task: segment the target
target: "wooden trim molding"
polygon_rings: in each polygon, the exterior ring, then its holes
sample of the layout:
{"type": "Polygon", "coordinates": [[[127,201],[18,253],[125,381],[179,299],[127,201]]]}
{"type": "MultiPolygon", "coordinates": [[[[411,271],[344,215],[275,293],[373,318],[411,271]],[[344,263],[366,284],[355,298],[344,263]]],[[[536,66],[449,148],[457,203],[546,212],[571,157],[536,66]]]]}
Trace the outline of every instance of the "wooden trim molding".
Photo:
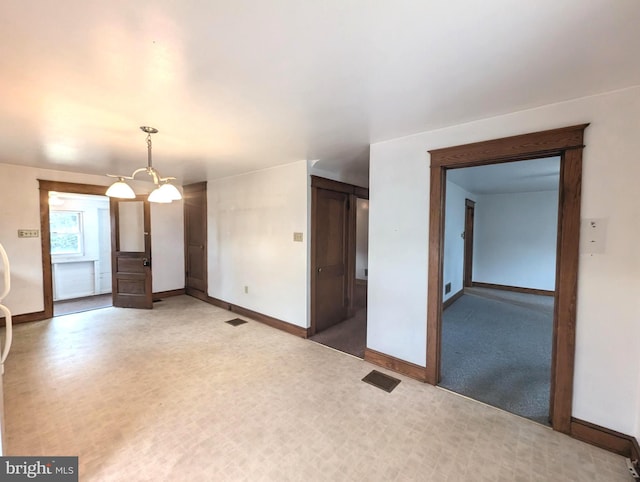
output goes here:
{"type": "Polygon", "coordinates": [[[153,292],[153,297],[154,301],[155,301],[159,299],[183,295],[185,294],[185,288],[180,288],[182,289],[177,289],[158,292],[153,292]]]}
{"type": "Polygon", "coordinates": [[[446,171],[450,169],[540,158],[555,155],[561,156],[560,171],[556,273],[551,381],[550,416],[553,430],[571,434],[571,422],[574,370],[579,236],[583,139],[587,123],[573,126],[429,151],[431,156],[428,277],[427,338],[427,382],[437,384],[440,378],[440,353],[442,317],[442,288],[444,217],[444,204],[446,192],[446,171]]]}
{"type": "MultiPolygon", "coordinates": [[[[45,320],[52,317],[46,315],[45,310],[42,311],[34,312],[17,315],[12,316],[12,325],[29,322],[40,321],[45,320]]],[[[0,316],[0,327],[5,326],[5,318],[0,316]]]]}
{"type": "Polygon", "coordinates": [[[637,464],[640,456],[640,450],[637,439],[635,437],[628,435],[575,418],[571,418],[571,430],[570,435],[574,438],[629,458],[637,464]]]}
{"type": "Polygon", "coordinates": [[[355,185],[354,195],[358,198],[369,200],[369,189],[356,186],[355,185]]]}
{"type": "Polygon", "coordinates": [[[464,287],[445,301],[443,302],[442,309],[444,310],[451,306],[452,304],[464,295],[464,287]]]}
{"type": "Polygon", "coordinates": [[[507,162],[560,155],[567,150],[583,147],[583,132],[589,124],[581,124],[579,125],[498,139],[462,145],[446,148],[430,150],[432,167],[445,166],[449,168],[475,166],[483,164],[492,164],[502,162],[507,162]]]}
{"type": "Polygon", "coordinates": [[[444,243],[443,239],[444,233],[444,221],[446,190],[445,170],[439,166],[432,166],[430,175],[429,248],[428,258],[427,329],[427,382],[433,385],[437,385],[440,379],[441,323],[443,292],[442,282],[443,278],[444,243]]]}
{"type": "Polygon", "coordinates": [[[48,181],[39,181],[40,185],[39,197],[40,211],[41,254],[43,283],[43,302],[44,308],[43,313],[46,319],[53,317],[53,280],[51,260],[50,233],[50,227],[49,194],[50,190],[46,186],[48,181]]]}
{"type": "Polygon", "coordinates": [[[471,284],[472,287],[485,288],[508,291],[515,292],[538,295],[547,296],[554,296],[555,292],[551,290],[546,290],[513,286],[496,284],[480,282],[473,281],[471,284]]]}
{"type": "Polygon", "coordinates": [[[318,265],[317,260],[317,247],[316,238],[313,233],[315,228],[318,223],[318,215],[317,211],[318,197],[318,191],[314,183],[314,179],[321,179],[311,175],[312,186],[311,191],[311,217],[309,234],[310,240],[310,271],[309,275],[310,281],[309,285],[310,309],[310,326],[308,330],[308,336],[312,336],[315,334],[316,324],[316,314],[317,310],[316,295],[317,286],[316,279],[316,274],[318,265]]]}
{"type": "MultiPolygon", "coordinates": [[[[290,323],[240,306],[206,295],[204,296],[193,296],[210,304],[252,319],[272,327],[302,338],[308,338],[308,328],[304,328],[290,323]]],[[[197,290],[194,290],[199,294],[201,293],[197,290]]]]}
{"type": "Polygon", "coordinates": [[[388,369],[421,381],[426,381],[426,371],[425,367],[420,366],[368,348],[365,348],[364,360],[368,362],[388,369]]]}
{"type": "Polygon", "coordinates": [[[87,184],[63,182],[43,180],[38,179],[40,190],[52,191],[68,193],[98,195],[105,196],[109,186],[91,185],[87,184]]]}
{"type": "Polygon", "coordinates": [[[361,190],[365,190],[368,195],[368,189],[364,188],[360,188],[354,185],[317,176],[311,174],[311,187],[315,187],[348,194],[356,194],[357,189],[361,190]]]}

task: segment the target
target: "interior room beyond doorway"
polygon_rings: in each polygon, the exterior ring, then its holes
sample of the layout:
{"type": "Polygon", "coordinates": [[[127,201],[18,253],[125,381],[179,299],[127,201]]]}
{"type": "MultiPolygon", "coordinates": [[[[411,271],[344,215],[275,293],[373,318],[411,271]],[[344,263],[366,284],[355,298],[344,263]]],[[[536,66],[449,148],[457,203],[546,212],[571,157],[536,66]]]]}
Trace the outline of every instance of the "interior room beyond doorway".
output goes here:
{"type": "Polygon", "coordinates": [[[447,171],[443,278],[442,353],[440,386],[539,422],[548,423],[550,394],[558,209],[559,157],[457,169],[447,171]]]}
{"type": "Polygon", "coordinates": [[[59,192],[49,192],[49,223],[51,254],[51,267],[53,291],[53,315],[57,316],[111,306],[112,279],[111,274],[111,245],[109,201],[106,196],[59,192]]]}

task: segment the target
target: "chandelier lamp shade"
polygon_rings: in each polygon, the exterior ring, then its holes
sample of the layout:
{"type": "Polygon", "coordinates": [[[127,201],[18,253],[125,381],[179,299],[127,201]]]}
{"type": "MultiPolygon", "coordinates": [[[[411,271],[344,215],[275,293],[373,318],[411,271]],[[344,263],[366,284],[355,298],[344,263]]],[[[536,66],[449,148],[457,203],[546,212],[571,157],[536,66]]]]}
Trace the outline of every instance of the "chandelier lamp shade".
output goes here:
{"type": "Polygon", "coordinates": [[[156,188],[148,195],[148,201],[156,203],[170,203],[175,200],[179,200],[183,198],[180,192],[170,181],[175,180],[175,177],[161,177],[158,171],[152,165],[152,146],[151,135],[159,131],[153,127],[143,126],[139,128],[147,134],[147,143],[148,159],[147,166],[142,168],[136,169],[131,176],[127,176],[108,174],[106,175],[118,179],[110,186],[106,192],[107,196],[116,198],[131,199],[135,198],[136,194],[125,180],[133,180],[137,174],[145,172],[151,177],[156,188]]]}

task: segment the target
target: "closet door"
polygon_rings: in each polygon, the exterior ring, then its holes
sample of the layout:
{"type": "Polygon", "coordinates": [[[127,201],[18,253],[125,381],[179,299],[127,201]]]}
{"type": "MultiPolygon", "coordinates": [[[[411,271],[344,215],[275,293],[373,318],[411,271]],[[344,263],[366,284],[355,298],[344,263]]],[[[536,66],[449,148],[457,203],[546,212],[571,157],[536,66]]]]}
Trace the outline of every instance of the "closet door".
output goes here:
{"type": "Polygon", "coordinates": [[[206,182],[184,186],[185,250],[185,287],[187,294],[201,298],[207,297],[207,209],[206,182]]]}

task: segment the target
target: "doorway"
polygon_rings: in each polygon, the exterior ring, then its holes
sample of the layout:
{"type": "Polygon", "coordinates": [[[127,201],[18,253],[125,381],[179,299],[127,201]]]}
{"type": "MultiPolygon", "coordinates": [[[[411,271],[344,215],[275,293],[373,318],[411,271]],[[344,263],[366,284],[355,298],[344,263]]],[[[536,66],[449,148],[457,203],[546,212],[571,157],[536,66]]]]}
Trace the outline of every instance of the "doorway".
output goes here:
{"type": "Polygon", "coordinates": [[[557,254],[556,261],[556,288],[554,298],[554,309],[551,374],[550,416],[552,429],[571,434],[576,317],[577,280],[579,247],[582,158],[584,131],[589,124],[580,125],[430,151],[431,158],[430,173],[430,197],[427,328],[427,349],[426,376],[429,383],[436,385],[440,380],[442,322],[444,205],[446,185],[446,170],[458,167],[467,167],[554,156],[560,156],[560,171],[557,254]]]}
{"type": "Polygon", "coordinates": [[[49,216],[51,267],[53,291],[53,305],[54,316],[58,316],[112,306],[111,267],[111,245],[109,199],[105,196],[49,191],[49,216]]]}
{"type": "Polygon", "coordinates": [[[311,176],[312,195],[311,210],[311,314],[310,340],[314,341],[363,359],[366,346],[366,309],[368,262],[368,189],[322,178],[311,176]]]}
{"type": "Polygon", "coordinates": [[[552,341],[558,217],[559,156],[537,160],[520,161],[446,170],[444,258],[444,281],[455,293],[445,291],[443,299],[441,354],[441,378],[439,386],[543,424],[548,424],[549,413],[551,354],[552,341]]]}
{"type": "Polygon", "coordinates": [[[204,300],[208,297],[207,238],[207,182],[201,182],[184,186],[184,220],[185,242],[185,289],[187,294],[204,300]]]}
{"type": "MultiPolygon", "coordinates": [[[[51,250],[50,215],[49,202],[50,192],[99,196],[105,196],[106,186],[39,180],[39,193],[42,261],[43,279],[44,318],[50,318],[54,316],[54,295],[51,250]]],[[[143,207],[143,224],[137,225],[144,237],[145,253],[127,253],[138,255],[137,259],[143,264],[148,264],[143,271],[145,276],[144,284],[140,284],[137,279],[134,283],[127,282],[117,285],[114,267],[116,260],[116,245],[113,237],[120,238],[116,231],[111,229],[112,242],[110,247],[111,251],[112,274],[111,278],[112,294],[112,300],[117,307],[118,298],[113,295],[113,291],[138,291],[143,285],[145,298],[152,298],[150,243],[150,219],[148,202],[139,200],[143,207]],[[115,285],[118,289],[114,290],[115,285]]],[[[118,226],[118,210],[114,209],[114,200],[111,198],[109,207],[110,221],[110,226],[118,226]]],[[[123,259],[122,268],[132,268],[132,262],[123,259]]],[[[136,269],[126,269],[127,273],[140,270],[136,269]]],[[[123,201],[119,200],[115,205],[119,206],[123,201]]]]}

